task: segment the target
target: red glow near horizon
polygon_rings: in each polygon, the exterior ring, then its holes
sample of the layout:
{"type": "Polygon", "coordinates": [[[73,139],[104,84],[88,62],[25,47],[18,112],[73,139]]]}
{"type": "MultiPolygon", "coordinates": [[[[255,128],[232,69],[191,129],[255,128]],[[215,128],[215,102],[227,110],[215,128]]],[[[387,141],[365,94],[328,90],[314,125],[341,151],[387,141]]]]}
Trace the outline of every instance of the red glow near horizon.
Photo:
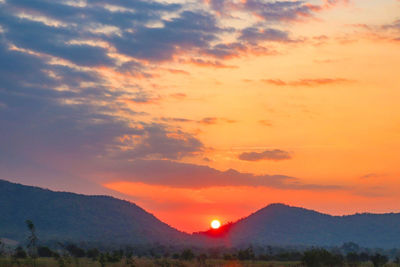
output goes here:
{"type": "Polygon", "coordinates": [[[217,218],[224,223],[216,231],[211,228],[216,233],[224,232],[226,222],[233,222],[247,216],[272,203],[282,203],[293,206],[302,207],[333,215],[345,215],[362,212],[384,213],[398,210],[397,194],[390,198],[371,198],[367,196],[355,195],[343,190],[316,191],[308,190],[288,190],[259,187],[214,187],[199,189],[181,188],[132,182],[120,182],[106,183],[102,186],[124,195],[127,199],[141,206],[161,220],[178,229],[189,233],[203,230],[210,227],[210,222],[217,218]],[[316,202],[315,199],[324,199],[324,202],[316,202]],[[246,198],[246,206],[240,201],[246,198]]]}

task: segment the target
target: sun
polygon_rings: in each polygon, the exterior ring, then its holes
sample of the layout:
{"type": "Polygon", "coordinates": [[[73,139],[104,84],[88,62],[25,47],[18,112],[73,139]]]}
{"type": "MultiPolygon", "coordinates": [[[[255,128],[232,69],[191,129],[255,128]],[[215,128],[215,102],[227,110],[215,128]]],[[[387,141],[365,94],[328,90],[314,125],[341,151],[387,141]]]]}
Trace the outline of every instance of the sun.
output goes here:
{"type": "Polygon", "coordinates": [[[211,227],[212,229],[216,229],[220,228],[221,224],[219,220],[213,220],[211,223],[211,227]]]}

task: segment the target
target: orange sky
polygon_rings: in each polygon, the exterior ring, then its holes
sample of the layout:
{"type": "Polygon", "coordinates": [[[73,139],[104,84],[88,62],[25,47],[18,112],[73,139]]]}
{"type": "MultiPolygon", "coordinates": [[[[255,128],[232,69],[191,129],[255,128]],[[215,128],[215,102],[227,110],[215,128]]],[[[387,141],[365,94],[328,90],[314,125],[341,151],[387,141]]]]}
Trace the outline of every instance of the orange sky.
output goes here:
{"type": "MultiPolygon", "coordinates": [[[[280,202],[338,215],[359,212],[379,212],[400,211],[400,152],[400,48],[400,0],[343,0],[331,1],[307,0],[305,6],[294,0],[300,10],[282,9],[267,5],[268,0],[228,1],[220,7],[217,1],[170,1],[162,2],[180,4],[180,10],[173,6],[163,9],[159,16],[129,29],[100,20],[83,29],[83,36],[71,35],[69,43],[101,48],[114,63],[94,63],[84,55],[77,59],[52,47],[51,43],[29,47],[11,34],[14,30],[7,21],[0,21],[0,34],[7,44],[7,53],[19,53],[47,60],[46,77],[61,81],[60,67],[84,73],[94,72],[99,79],[90,79],[80,76],[79,86],[69,83],[40,81],[57,92],[71,92],[56,99],[50,108],[37,114],[50,114],[54,105],[83,107],[77,115],[64,115],[79,126],[65,130],[66,137],[49,135],[63,117],[41,119],[48,124],[40,124],[30,137],[24,137],[22,127],[9,128],[9,139],[29,140],[30,149],[9,148],[16,158],[24,158],[24,168],[3,168],[0,178],[81,193],[107,193],[136,203],[173,227],[189,232],[208,229],[211,219],[219,219],[223,223],[237,220],[271,203],[280,202]],[[197,17],[181,24],[173,19],[184,18],[184,10],[209,16],[204,21],[197,17]],[[155,36],[140,30],[165,29],[173,28],[162,35],[161,44],[151,39],[155,36]],[[106,88],[104,93],[90,93],[91,87],[106,88]],[[88,131],[82,140],[75,132],[88,131]],[[131,41],[144,39],[147,43],[143,45],[131,41]],[[58,181],[48,178],[58,174],[62,178],[58,181]],[[40,138],[32,135],[47,137],[42,144],[40,138]],[[173,44],[163,47],[164,40],[173,44]],[[212,32],[215,38],[207,37],[212,32]]],[[[74,23],[65,18],[52,16],[32,7],[19,7],[0,1],[13,15],[28,23],[52,26],[51,30],[67,28],[74,23]]],[[[105,11],[129,10],[129,6],[106,6],[105,11]]],[[[13,106],[10,102],[0,100],[0,110],[13,106]]],[[[24,125],[23,120],[16,118],[17,125],[24,125]]],[[[90,5],[82,5],[81,9],[90,9],[90,5]]]]}
{"type": "Polygon", "coordinates": [[[218,218],[225,222],[236,220],[270,203],[281,202],[305,207],[332,214],[345,214],[368,211],[375,212],[400,211],[400,198],[397,193],[400,188],[398,163],[400,159],[400,107],[397,101],[400,97],[400,76],[396,71],[400,63],[400,45],[383,36],[379,36],[350,24],[388,23],[396,17],[394,10],[392,19],[384,12],[390,5],[399,11],[399,4],[392,1],[376,2],[382,13],[374,11],[373,7],[358,0],[346,6],[342,6],[322,12],[316,19],[294,23],[290,31],[307,41],[290,44],[276,44],[277,53],[273,55],[252,55],[223,62],[236,68],[217,68],[177,64],[172,67],[182,69],[191,75],[164,73],[158,79],[163,88],[157,92],[161,95],[169,95],[179,91],[186,95],[185,100],[169,98],[142,107],[143,111],[151,112],[152,116],[181,117],[197,120],[208,117],[217,118],[211,125],[191,122],[176,125],[196,134],[210,148],[197,157],[183,158],[185,162],[207,165],[220,170],[232,169],[259,174],[283,174],[296,177],[307,183],[341,185],[343,190],[283,190],[259,187],[209,187],[196,190],[141,183],[117,182],[107,182],[105,186],[116,191],[138,198],[137,202],[171,225],[190,232],[207,228],[212,218],[218,218]],[[238,159],[240,153],[249,151],[260,152],[270,149],[281,149],[289,152],[293,157],[289,160],[276,161],[266,160],[249,162],[238,159]],[[266,80],[281,80],[286,85],[277,85],[266,80]],[[359,14],[359,20],[353,17],[356,10],[359,14]],[[203,162],[205,156],[211,161],[203,162]],[[371,14],[368,18],[362,11],[371,14]]]}

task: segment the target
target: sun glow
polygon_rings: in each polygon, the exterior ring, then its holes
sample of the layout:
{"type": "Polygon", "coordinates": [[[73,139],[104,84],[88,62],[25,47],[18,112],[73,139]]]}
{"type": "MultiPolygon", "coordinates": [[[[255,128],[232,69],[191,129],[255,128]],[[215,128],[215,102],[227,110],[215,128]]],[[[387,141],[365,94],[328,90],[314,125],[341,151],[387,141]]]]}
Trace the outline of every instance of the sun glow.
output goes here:
{"type": "Polygon", "coordinates": [[[211,223],[211,228],[214,229],[218,229],[221,225],[220,221],[218,220],[213,220],[211,223]]]}

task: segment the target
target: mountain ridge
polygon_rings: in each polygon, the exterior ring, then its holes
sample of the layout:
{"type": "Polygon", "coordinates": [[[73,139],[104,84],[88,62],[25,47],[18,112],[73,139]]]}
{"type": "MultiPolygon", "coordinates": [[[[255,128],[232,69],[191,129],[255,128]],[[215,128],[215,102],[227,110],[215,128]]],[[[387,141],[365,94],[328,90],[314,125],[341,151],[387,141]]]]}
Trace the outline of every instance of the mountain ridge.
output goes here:
{"type": "Polygon", "coordinates": [[[67,192],[58,192],[38,187],[23,185],[0,180],[0,211],[2,215],[0,222],[0,236],[20,241],[25,239],[25,220],[30,219],[35,223],[39,237],[43,240],[59,239],[72,241],[101,242],[106,240],[118,243],[128,243],[181,242],[188,240],[189,235],[178,230],[157,219],[154,215],[149,213],[134,203],[108,196],[100,195],[91,196],[67,192]]]}
{"type": "Polygon", "coordinates": [[[0,180],[0,238],[6,238],[19,241],[25,240],[27,234],[25,220],[30,219],[35,223],[40,240],[55,240],[77,242],[101,242],[119,244],[151,244],[158,243],[179,245],[212,246],[223,246],[236,247],[252,245],[309,246],[337,246],[347,242],[354,242],[365,247],[376,247],[389,248],[400,247],[400,213],[358,213],[351,215],[331,215],[309,209],[287,205],[282,203],[272,203],[237,221],[224,225],[219,229],[188,234],[178,230],[161,221],[155,216],[132,202],[105,195],[85,195],[61,191],[57,191],[0,180]]]}
{"type": "Polygon", "coordinates": [[[385,213],[381,214],[369,213],[358,213],[351,215],[336,216],[327,214],[304,208],[295,207],[280,203],[273,203],[251,214],[232,223],[222,232],[212,230],[196,233],[197,236],[207,236],[223,244],[229,244],[233,246],[243,246],[252,244],[265,245],[285,245],[337,246],[347,242],[355,242],[366,247],[400,247],[400,213],[385,213]]]}

